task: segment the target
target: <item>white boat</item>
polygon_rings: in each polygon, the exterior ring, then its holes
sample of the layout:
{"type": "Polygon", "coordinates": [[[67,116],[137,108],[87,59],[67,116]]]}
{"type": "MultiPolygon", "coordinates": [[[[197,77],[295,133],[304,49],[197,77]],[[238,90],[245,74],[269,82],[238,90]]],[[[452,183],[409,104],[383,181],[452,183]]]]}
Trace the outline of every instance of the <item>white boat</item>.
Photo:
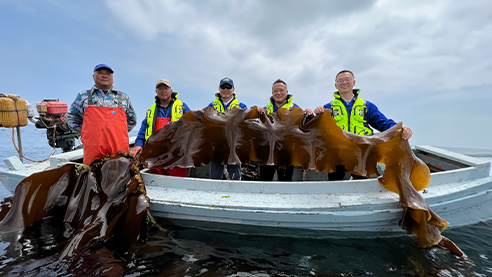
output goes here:
{"type": "MultiPolygon", "coordinates": [[[[301,180],[289,182],[275,182],[216,180],[193,177],[184,178],[151,174],[143,170],[142,174],[151,202],[150,211],[156,217],[167,219],[177,225],[214,230],[263,235],[276,235],[301,237],[394,236],[406,234],[397,226],[403,210],[399,203],[399,195],[382,188],[377,179],[333,181],[302,181],[302,174],[298,174],[301,180]]],[[[430,184],[424,191],[419,192],[435,212],[450,223],[448,229],[469,225],[492,219],[492,150],[485,150],[466,155],[453,151],[430,146],[416,146],[412,151],[433,170],[430,184]]],[[[82,149],[51,156],[47,161],[35,164],[23,165],[17,157],[11,157],[5,160],[9,170],[0,170],[0,181],[12,194],[21,180],[33,173],[57,167],[68,162],[81,162],[83,155],[82,149]]],[[[307,175],[321,179],[322,175],[311,172],[307,175]]],[[[188,170],[190,176],[196,176],[196,170],[188,170]]],[[[130,138],[131,144],[136,138],[130,138]]]]}

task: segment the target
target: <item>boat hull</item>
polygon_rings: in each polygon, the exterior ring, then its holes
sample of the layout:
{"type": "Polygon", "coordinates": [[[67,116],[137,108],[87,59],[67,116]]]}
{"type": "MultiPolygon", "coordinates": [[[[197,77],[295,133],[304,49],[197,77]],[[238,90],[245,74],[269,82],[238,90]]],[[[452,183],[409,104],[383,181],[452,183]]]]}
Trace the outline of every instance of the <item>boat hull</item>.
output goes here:
{"type": "MultiPolygon", "coordinates": [[[[147,193],[151,200],[150,211],[155,217],[162,218],[178,225],[220,231],[228,231],[247,234],[290,236],[299,237],[340,237],[395,236],[406,234],[398,226],[398,222],[402,216],[403,209],[399,204],[399,196],[383,188],[376,179],[340,181],[314,181],[268,182],[220,180],[213,180],[198,178],[186,178],[151,174],[143,170],[141,174],[147,189],[147,193]]],[[[417,146],[416,151],[425,162],[432,163],[437,160],[440,164],[434,164],[435,168],[456,166],[456,169],[432,173],[431,181],[426,190],[419,192],[435,212],[450,223],[449,228],[465,226],[488,220],[492,218],[492,183],[491,162],[428,146],[417,146]]],[[[16,170],[0,170],[0,181],[12,194],[19,182],[31,174],[69,162],[75,157],[80,160],[81,153],[75,151],[51,157],[49,161],[16,170]]]]}
{"type": "MultiPolygon", "coordinates": [[[[143,173],[144,180],[147,185],[147,193],[152,200],[150,209],[153,215],[169,220],[176,225],[222,231],[231,231],[239,233],[252,233],[260,235],[283,235],[301,237],[324,237],[355,236],[389,236],[405,234],[398,226],[403,210],[398,202],[398,194],[387,191],[375,180],[363,180],[328,182],[271,182],[267,183],[243,181],[217,181],[154,175],[143,173]],[[281,191],[291,191],[287,194],[281,191]]],[[[450,223],[451,228],[469,225],[490,219],[492,212],[492,178],[487,177],[465,182],[443,183],[450,176],[437,175],[422,195],[435,211],[450,223]]],[[[476,167],[453,173],[458,178],[476,174],[476,167]]]]}

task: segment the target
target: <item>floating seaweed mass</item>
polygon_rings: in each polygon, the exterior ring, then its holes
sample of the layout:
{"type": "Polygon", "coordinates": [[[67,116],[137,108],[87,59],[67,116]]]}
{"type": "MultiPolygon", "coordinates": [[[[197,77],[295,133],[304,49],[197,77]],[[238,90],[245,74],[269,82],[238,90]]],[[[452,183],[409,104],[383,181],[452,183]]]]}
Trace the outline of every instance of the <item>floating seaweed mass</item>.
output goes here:
{"type": "MultiPolygon", "coordinates": [[[[460,255],[464,254],[452,242],[442,236],[441,232],[448,226],[448,222],[438,216],[417,191],[425,189],[430,181],[430,172],[427,166],[414,155],[408,142],[401,139],[402,123],[398,124],[385,132],[369,136],[359,136],[341,130],[327,112],[306,122],[302,109],[280,109],[276,115],[258,114],[255,106],[248,110],[234,109],[225,113],[219,113],[210,108],[186,113],[181,119],[162,128],[149,138],[140,159],[149,168],[162,167],[166,168],[200,166],[213,160],[224,163],[237,164],[260,161],[264,164],[277,165],[283,167],[291,165],[322,172],[334,172],[336,165],[344,165],[348,172],[369,177],[376,177],[384,188],[399,194],[404,213],[398,225],[404,230],[416,236],[420,248],[439,244],[460,255]],[[384,175],[378,177],[377,162],[387,166],[384,175]]],[[[79,170],[75,164],[68,164],[59,168],[34,174],[21,181],[12,197],[4,200],[0,212],[0,233],[22,230],[49,217],[56,239],[53,244],[60,249],[59,260],[73,259],[85,252],[101,253],[101,244],[112,250],[125,251],[137,241],[142,232],[146,230],[144,217],[148,214],[149,203],[139,172],[141,162],[119,152],[115,157],[106,157],[99,162],[94,162],[89,169],[79,170]]]]}
{"type": "Polygon", "coordinates": [[[52,246],[60,248],[59,260],[76,260],[78,255],[98,249],[104,244],[107,248],[124,252],[139,239],[140,230],[146,230],[142,223],[149,206],[149,202],[146,198],[142,180],[139,175],[138,161],[134,161],[125,154],[118,154],[113,157],[103,159],[99,162],[93,163],[90,168],[81,171],[77,170],[77,165],[68,164],[56,169],[36,173],[24,179],[17,187],[13,196],[2,204],[0,215],[0,232],[4,233],[26,228],[49,217],[55,239],[52,246]]]}
{"type": "Polygon", "coordinates": [[[369,177],[378,177],[377,162],[386,165],[385,174],[378,179],[383,187],[400,195],[400,203],[405,211],[399,225],[402,229],[417,236],[419,247],[425,247],[438,244],[443,240],[442,245],[459,255],[464,255],[452,242],[442,237],[441,232],[450,224],[437,215],[418,192],[426,188],[431,178],[429,168],[414,155],[408,141],[401,139],[402,122],[387,131],[370,136],[359,136],[342,130],[338,127],[328,111],[306,122],[303,110],[296,108],[291,110],[281,109],[275,114],[259,114],[255,106],[247,110],[234,109],[225,113],[218,112],[211,108],[206,108],[202,111],[189,111],[180,120],[161,129],[149,138],[142,154],[143,163],[149,168],[162,167],[166,168],[200,166],[213,160],[226,164],[243,164],[252,161],[260,161],[264,164],[283,166],[293,165],[322,172],[334,172],[337,165],[344,165],[347,172],[369,177]]]}

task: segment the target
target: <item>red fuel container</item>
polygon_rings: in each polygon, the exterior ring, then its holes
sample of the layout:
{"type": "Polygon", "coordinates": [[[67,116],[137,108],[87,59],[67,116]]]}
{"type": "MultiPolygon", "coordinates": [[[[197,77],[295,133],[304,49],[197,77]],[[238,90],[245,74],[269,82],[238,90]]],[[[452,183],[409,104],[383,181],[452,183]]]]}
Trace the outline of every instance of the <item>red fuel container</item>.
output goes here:
{"type": "Polygon", "coordinates": [[[46,105],[47,111],[47,115],[54,114],[66,114],[68,110],[68,107],[66,103],[64,102],[45,102],[44,104],[46,105]]]}

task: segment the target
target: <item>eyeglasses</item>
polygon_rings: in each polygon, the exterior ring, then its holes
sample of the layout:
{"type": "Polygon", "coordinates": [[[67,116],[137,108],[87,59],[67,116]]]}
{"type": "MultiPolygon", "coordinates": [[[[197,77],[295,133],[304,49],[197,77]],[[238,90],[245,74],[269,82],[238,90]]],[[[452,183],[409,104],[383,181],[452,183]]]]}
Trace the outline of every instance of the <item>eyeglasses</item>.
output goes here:
{"type": "Polygon", "coordinates": [[[349,82],[353,80],[353,78],[347,78],[345,79],[339,79],[335,81],[338,83],[349,82]]]}
{"type": "Polygon", "coordinates": [[[219,87],[222,89],[228,89],[226,90],[232,89],[232,86],[229,84],[224,84],[219,87]]]}

